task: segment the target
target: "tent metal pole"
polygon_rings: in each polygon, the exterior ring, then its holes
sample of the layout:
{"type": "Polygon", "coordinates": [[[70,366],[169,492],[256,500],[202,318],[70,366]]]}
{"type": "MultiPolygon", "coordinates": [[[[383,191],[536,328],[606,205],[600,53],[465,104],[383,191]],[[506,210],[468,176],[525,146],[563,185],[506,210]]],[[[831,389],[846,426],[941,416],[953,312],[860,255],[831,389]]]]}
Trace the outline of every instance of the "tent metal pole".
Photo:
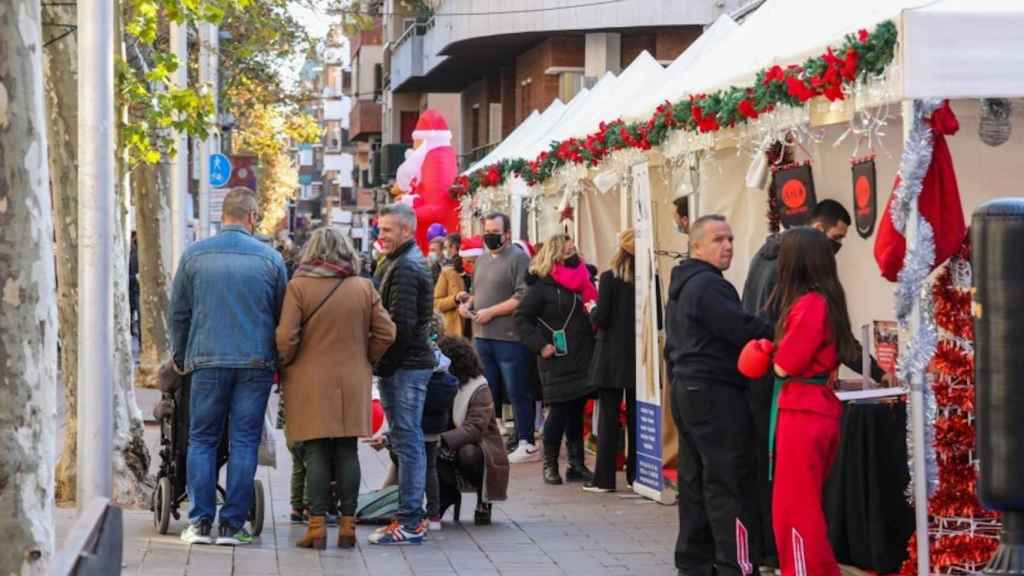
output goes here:
{"type": "MultiPolygon", "coordinates": [[[[912,459],[914,484],[913,489],[917,541],[916,542],[918,574],[921,576],[930,575],[928,502],[925,454],[925,440],[924,387],[928,385],[924,374],[915,372],[911,375],[910,390],[910,400],[913,452],[912,459]]],[[[908,247],[913,246],[917,236],[918,202],[913,202],[906,230],[906,242],[908,247]]],[[[904,143],[909,135],[915,114],[913,101],[904,101],[902,104],[904,143]]],[[[912,335],[916,333],[921,323],[921,313],[919,301],[915,299],[908,326],[908,333],[912,335]]],[[[908,342],[904,341],[901,353],[906,354],[908,342]]]]}

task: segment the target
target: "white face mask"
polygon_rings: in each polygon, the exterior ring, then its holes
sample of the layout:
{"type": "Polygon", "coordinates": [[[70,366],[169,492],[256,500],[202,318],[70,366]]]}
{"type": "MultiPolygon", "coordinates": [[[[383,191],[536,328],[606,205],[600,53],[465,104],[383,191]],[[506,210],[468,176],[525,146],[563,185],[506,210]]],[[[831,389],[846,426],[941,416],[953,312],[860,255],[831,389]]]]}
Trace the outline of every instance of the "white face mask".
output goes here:
{"type": "Polygon", "coordinates": [[[432,252],[428,254],[428,258],[431,264],[436,264],[439,260],[440,259],[437,253],[432,252]]]}

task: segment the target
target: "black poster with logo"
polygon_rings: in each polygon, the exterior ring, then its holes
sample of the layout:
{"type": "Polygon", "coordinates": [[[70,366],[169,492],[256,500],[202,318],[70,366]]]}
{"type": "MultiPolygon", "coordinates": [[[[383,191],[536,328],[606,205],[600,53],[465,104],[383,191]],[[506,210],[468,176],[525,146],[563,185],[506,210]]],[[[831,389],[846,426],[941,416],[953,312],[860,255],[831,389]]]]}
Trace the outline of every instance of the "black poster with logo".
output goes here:
{"type": "Polygon", "coordinates": [[[869,238],[874,230],[877,213],[877,196],[875,163],[873,157],[852,162],[852,176],[854,216],[857,232],[862,238],[869,238]]]}
{"type": "Polygon", "coordinates": [[[772,186],[777,200],[778,212],[782,225],[786,229],[807,224],[816,205],[816,197],[811,167],[809,163],[782,167],[774,171],[772,186]]]}

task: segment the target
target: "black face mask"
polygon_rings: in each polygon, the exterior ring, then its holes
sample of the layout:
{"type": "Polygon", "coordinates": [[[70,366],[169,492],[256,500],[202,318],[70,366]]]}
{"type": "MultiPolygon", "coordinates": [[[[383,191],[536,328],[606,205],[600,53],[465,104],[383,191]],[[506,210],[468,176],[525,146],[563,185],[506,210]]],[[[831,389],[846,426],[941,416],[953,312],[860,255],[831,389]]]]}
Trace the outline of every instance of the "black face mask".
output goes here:
{"type": "Polygon", "coordinates": [[[499,234],[484,234],[483,237],[484,244],[491,250],[496,250],[500,249],[503,245],[503,235],[499,234]]]}
{"type": "Polygon", "coordinates": [[[833,252],[834,254],[838,254],[842,247],[842,243],[838,241],[831,239],[830,238],[830,242],[832,246],[833,252]]]}
{"type": "Polygon", "coordinates": [[[564,265],[570,268],[577,268],[581,262],[578,254],[574,254],[568,258],[564,259],[564,265]]]}

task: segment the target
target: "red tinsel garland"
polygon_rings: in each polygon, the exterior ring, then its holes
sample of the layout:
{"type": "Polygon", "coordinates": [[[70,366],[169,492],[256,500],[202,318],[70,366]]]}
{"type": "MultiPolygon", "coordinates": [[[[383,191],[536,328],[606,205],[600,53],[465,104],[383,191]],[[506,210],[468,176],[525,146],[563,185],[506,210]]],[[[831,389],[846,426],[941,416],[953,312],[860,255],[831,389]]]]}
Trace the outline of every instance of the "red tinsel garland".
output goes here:
{"type": "MultiPolygon", "coordinates": [[[[983,567],[994,553],[998,545],[998,534],[990,522],[999,518],[998,513],[984,508],[976,497],[977,469],[973,460],[975,429],[972,417],[974,408],[974,359],[972,350],[964,348],[960,343],[973,341],[973,320],[970,313],[971,299],[968,287],[954,285],[953,268],[957,258],[969,263],[970,247],[965,243],[960,252],[938,277],[933,287],[936,322],[943,332],[930,368],[935,377],[934,388],[939,415],[936,419],[936,450],[939,462],[939,487],[929,500],[931,571],[940,574],[969,574],[983,567]],[[986,523],[983,530],[978,527],[978,521],[986,523]]],[[[908,543],[909,558],[901,568],[901,574],[908,576],[916,575],[916,535],[908,543]]]]}

